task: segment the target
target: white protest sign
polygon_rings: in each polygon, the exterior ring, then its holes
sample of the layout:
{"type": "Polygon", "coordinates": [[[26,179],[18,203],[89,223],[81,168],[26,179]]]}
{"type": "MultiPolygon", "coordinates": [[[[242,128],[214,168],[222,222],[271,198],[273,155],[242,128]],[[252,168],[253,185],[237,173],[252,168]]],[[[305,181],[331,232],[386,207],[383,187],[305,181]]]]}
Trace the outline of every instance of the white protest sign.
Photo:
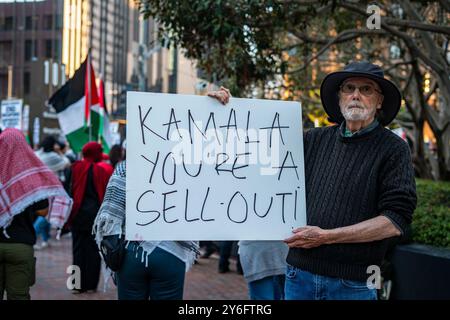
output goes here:
{"type": "Polygon", "coordinates": [[[280,240],[290,237],[292,229],[306,224],[306,216],[301,105],[297,102],[231,98],[225,107],[213,98],[202,96],[127,92],[127,166],[126,189],[126,240],[280,240]]]}
{"type": "Polygon", "coordinates": [[[0,123],[2,128],[15,128],[21,130],[22,128],[22,100],[18,99],[16,100],[2,100],[1,105],[0,123]]]}
{"type": "Polygon", "coordinates": [[[29,105],[25,105],[23,106],[22,123],[22,131],[26,133],[28,132],[29,128],[29,121],[30,107],[29,105]]]}
{"type": "Polygon", "coordinates": [[[39,117],[35,117],[33,123],[33,145],[36,146],[39,144],[40,138],[40,119],[39,117]]]}

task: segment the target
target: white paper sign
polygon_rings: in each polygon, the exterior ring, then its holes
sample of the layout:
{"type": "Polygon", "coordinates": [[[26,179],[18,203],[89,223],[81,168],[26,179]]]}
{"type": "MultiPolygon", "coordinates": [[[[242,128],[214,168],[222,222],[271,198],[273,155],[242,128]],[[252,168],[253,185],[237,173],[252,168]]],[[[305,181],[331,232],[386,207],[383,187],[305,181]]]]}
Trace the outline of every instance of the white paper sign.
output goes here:
{"type": "Polygon", "coordinates": [[[21,130],[22,128],[22,100],[18,99],[19,100],[2,100],[1,105],[1,113],[0,118],[1,122],[0,123],[2,128],[15,128],[21,130]]]}
{"type": "Polygon", "coordinates": [[[126,200],[126,239],[131,240],[280,240],[290,237],[292,229],[306,224],[306,216],[301,105],[297,102],[231,98],[225,107],[213,98],[202,96],[127,92],[127,157],[126,200]]]}
{"type": "Polygon", "coordinates": [[[28,132],[29,128],[29,119],[30,107],[29,105],[25,105],[23,106],[22,123],[22,131],[26,133],[28,132]]]}
{"type": "Polygon", "coordinates": [[[39,144],[40,138],[40,119],[39,117],[35,117],[34,119],[33,126],[33,145],[36,146],[39,144]]]}

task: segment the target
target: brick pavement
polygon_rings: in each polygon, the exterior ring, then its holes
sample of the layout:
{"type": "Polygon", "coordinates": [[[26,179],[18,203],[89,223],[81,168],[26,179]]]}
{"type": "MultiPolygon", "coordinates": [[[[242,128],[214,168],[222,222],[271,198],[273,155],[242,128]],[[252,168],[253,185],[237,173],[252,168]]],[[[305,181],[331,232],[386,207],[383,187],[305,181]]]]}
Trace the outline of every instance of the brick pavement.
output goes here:
{"type": "MultiPolygon", "coordinates": [[[[71,245],[71,240],[70,235],[64,237],[59,241],[55,241],[51,242],[51,246],[43,250],[34,252],[37,259],[36,272],[36,283],[31,289],[31,298],[35,300],[113,300],[117,299],[117,293],[116,288],[110,279],[108,282],[108,289],[103,293],[103,274],[101,278],[98,292],[89,294],[73,294],[66,288],[66,282],[69,275],[66,272],[67,267],[72,264],[71,245]]],[[[188,300],[212,300],[227,299],[243,300],[248,299],[247,286],[242,276],[236,273],[236,263],[232,260],[230,264],[231,272],[223,274],[217,273],[218,260],[218,256],[214,255],[209,259],[199,259],[199,264],[194,265],[193,267],[187,274],[184,292],[184,298],[188,300]]]]}

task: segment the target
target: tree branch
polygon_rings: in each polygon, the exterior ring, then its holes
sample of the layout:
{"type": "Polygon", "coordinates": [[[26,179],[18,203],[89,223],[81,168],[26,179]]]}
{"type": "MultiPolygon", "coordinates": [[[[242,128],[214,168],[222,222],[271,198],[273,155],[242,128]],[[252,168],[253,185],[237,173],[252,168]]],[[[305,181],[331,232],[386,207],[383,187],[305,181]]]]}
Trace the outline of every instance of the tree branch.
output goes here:
{"type": "Polygon", "coordinates": [[[440,33],[448,35],[450,35],[450,27],[444,26],[434,25],[420,22],[412,20],[401,20],[393,18],[382,17],[382,21],[383,19],[387,24],[397,26],[405,27],[415,29],[432,32],[435,33],[440,33]]]}
{"type": "MultiPolygon", "coordinates": [[[[295,31],[291,31],[292,34],[299,39],[305,42],[325,45],[334,40],[335,39],[329,38],[318,38],[312,37],[306,34],[306,33],[295,31]]],[[[360,36],[360,34],[352,34],[354,35],[350,35],[340,38],[341,39],[335,41],[334,44],[337,44],[352,40],[360,36]]]]}
{"type": "Polygon", "coordinates": [[[409,61],[405,61],[396,63],[392,65],[388,68],[383,71],[386,72],[387,72],[401,65],[410,65],[413,61],[411,60],[409,61]]]}
{"type": "Polygon", "coordinates": [[[437,81],[434,81],[431,87],[429,92],[428,93],[425,97],[425,101],[427,102],[430,98],[432,94],[436,91],[437,87],[437,81]]]}
{"type": "MultiPolygon", "coordinates": [[[[407,34],[397,30],[389,26],[385,22],[381,21],[381,27],[390,33],[402,39],[413,55],[418,56],[422,60],[429,66],[438,73],[443,73],[444,69],[440,65],[436,63],[429,57],[425,53],[421,51],[419,47],[414,43],[412,38],[407,34]]],[[[359,8],[354,6],[347,3],[337,3],[338,6],[345,8],[351,11],[367,17],[369,16],[365,11],[359,8]]]]}
{"type": "Polygon", "coordinates": [[[418,122],[417,116],[414,109],[406,98],[404,99],[405,103],[405,106],[408,111],[411,115],[412,116],[412,120],[417,126],[418,122]]]}
{"type": "Polygon", "coordinates": [[[350,29],[348,30],[344,30],[333,39],[332,39],[324,46],[319,50],[319,52],[307,60],[303,66],[293,70],[286,73],[288,74],[292,74],[300,72],[307,68],[310,63],[319,57],[338,41],[344,37],[346,37],[353,34],[359,34],[357,35],[366,34],[383,34],[384,32],[380,30],[374,30],[354,29],[350,29]]]}

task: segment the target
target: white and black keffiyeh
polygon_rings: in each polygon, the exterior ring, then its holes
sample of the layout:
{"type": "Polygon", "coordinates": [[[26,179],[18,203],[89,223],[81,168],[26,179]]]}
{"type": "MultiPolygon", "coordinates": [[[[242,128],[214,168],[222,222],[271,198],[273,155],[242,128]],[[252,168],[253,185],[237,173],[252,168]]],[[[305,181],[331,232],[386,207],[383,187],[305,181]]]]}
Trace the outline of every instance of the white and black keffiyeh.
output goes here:
{"type": "MultiPolygon", "coordinates": [[[[126,200],[125,196],[126,184],[126,161],[119,163],[109,181],[103,202],[95,220],[93,229],[98,247],[105,236],[118,235],[125,235],[125,206],[126,200]]],[[[173,254],[186,263],[186,272],[191,267],[199,253],[198,248],[198,242],[194,241],[141,241],[138,246],[133,246],[137,254],[139,248],[143,248],[142,262],[147,263],[148,257],[155,248],[159,247],[173,254]]]]}

